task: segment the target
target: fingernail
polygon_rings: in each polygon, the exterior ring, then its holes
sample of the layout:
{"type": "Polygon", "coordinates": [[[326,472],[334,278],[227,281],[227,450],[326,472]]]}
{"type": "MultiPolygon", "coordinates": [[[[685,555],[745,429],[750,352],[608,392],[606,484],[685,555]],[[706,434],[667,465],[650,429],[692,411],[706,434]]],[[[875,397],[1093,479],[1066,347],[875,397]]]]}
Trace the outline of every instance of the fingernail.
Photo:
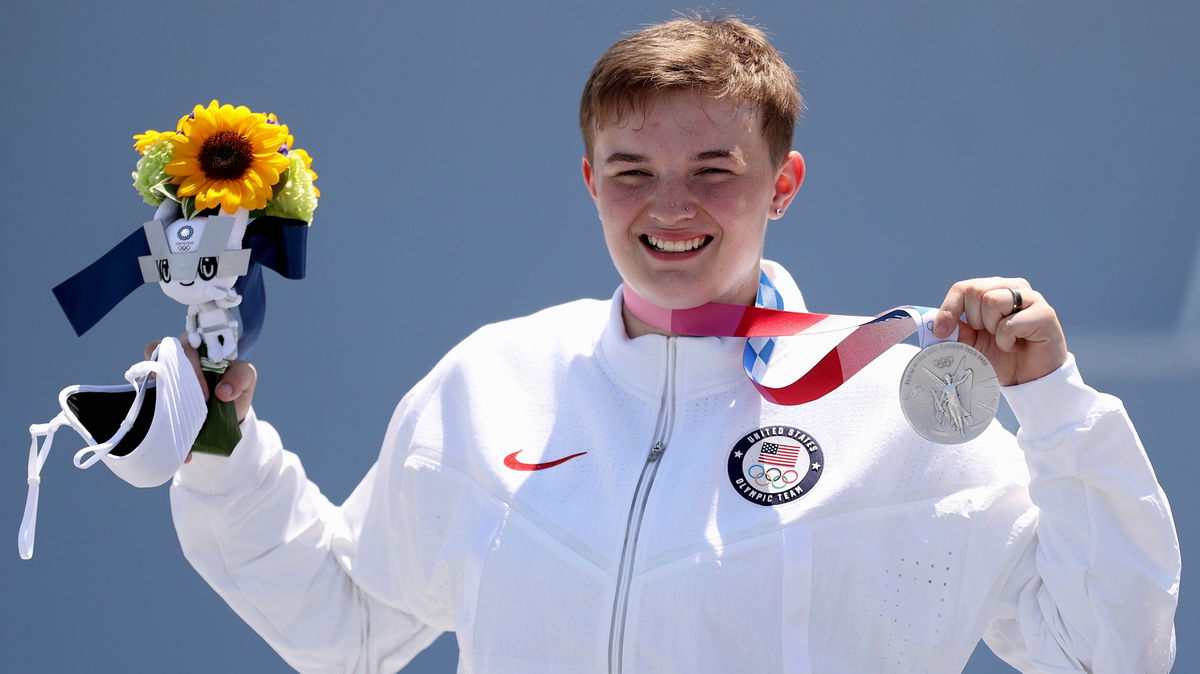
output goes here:
{"type": "Polygon", "coordinates": [[[233,396],[234,391],[232,386],[226,383],[222,383],[217,388],[217,396],[221,399],[226,401],[230,400],[233,396]]]}

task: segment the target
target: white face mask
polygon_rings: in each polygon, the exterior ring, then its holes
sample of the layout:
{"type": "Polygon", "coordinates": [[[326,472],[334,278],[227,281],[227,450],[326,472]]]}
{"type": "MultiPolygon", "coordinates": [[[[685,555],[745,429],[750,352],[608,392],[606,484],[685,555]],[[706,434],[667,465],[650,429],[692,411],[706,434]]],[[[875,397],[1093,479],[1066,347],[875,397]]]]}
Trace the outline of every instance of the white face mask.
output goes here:
{"type": "Polygon", "coordinates": [[[182,465],[206,418],[207,408],[197,377],[178,340],[167,336],[150,359],[134,365],[124,374],[128,384],[113,386],[74,385],[63,389],[59,396],[61,412],[48,423],[30,425],[31,442],[29,458],[27,500],[18,538],[19,553],[23,559],[30,559],[33,552],[41,470],[48,456],[55,432],[64,425],[70,426],[89,444],[74,455],[75,466],[85,470],[101,460],[120,478],[138,487],[155,487],[167,482],[182,465]],[[45,436],[40,452],[37,438],[45,436]]]}

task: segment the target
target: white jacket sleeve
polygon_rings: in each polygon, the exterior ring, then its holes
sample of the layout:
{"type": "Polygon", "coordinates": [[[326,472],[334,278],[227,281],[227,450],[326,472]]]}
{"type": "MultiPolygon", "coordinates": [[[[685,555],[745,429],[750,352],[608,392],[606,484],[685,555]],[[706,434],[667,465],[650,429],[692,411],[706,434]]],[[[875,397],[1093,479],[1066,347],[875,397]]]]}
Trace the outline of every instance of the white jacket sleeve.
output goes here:
{"type": "MultiPolygon", "coordinates": [[[[268,423],[257,421],[252,410],[242,425],[243,439],[229,458],[198,455],[178,473],[171,489],[172,514],[184,555],[215,591],[293,667],[302,672],[396,672],[441,634],[409,613],[372,597],[354,582],[348,570],[354,566],[350,516],[330,503],[306,477],[298,457],[282,448],[279,436],[268,423]]],[[[372,468],[351,499],[357,503],[369,503],[377,472],[372,468]]]]}
{"type": "Polygon", "coordinates": [[[998,612],[983,637],[996,654],[1023,672],[1084,672],[1123,674],[1169,672],[1175,654],[1173,617],[1177,601],[1180,570],[1179,546],[1169,506],[1121,401],[1085,386],[1071,356],[1061,369],[1039,380],[1004,390],[1021,426],[1017,437],[1026,457],[1030,473],[1029,494],[1038,511],[1037,522],[1013,574],[1000,592],[998,612]]]}

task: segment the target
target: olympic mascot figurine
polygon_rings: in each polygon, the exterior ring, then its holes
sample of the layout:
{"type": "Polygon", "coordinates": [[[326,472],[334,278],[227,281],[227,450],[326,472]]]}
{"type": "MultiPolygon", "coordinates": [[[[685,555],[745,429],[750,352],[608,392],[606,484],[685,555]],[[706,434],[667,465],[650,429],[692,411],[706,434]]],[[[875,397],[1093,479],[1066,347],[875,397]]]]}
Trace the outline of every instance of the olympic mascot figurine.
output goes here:
{"type": "MultiPolygon", "coordinates": [[[[134,148],[142,155],[133,174],[133,185],[146,203],[157,208],[153,218],[92,264],[55,288],[53,292],[78,335],[82,335],[142,283],[157,283],[166,296],[186,306],[185,328],[187,343],[199,350],[205,379],[212,391],[233,358],[246,357],[261,331],[265,309],[263,265],[292,280],[304,277],[307,232],[319,197],[309,153],[295,146],[290,130],[273,115],[212,101],[206,106],[197,105],[168,132],[150,130],[134,136],[134,148]]],[[[41,471],[57,428],[70,424],[89,445],[75,454],[75,466],[85,469],[100,460],[127,482],[144,488],[167,482],[191,451],[230,455],[240,438],[234,405],[211,397],[206,405],[179,341],[168,336],[149,360],[132,366],[126,373],[127,384],[112,386],[71,386],[59,393],[61,411],[49,424],[32,424],[27,501],[19,539],[21,557],[31,557],[41,471]]]]}
{"type": "Polygon", "coordinates": [[[165,200],[156,214],[156,219],[143,225],[152,254],[138,258],[145,279],[149,282],[157,281],[167,296],[187,306],[186,333],[191,347],[205,350],[205,362],[216,363],[237,359],[237,323],[229,310],[241,304],[241,297],[233,288],[237,278],[246,273],[250,252],[240,247],[248,222],[246,209],[240,207],[232,218],[214,215],[195,217],[192,221],[180,216],[178,203],[165,200]]]}

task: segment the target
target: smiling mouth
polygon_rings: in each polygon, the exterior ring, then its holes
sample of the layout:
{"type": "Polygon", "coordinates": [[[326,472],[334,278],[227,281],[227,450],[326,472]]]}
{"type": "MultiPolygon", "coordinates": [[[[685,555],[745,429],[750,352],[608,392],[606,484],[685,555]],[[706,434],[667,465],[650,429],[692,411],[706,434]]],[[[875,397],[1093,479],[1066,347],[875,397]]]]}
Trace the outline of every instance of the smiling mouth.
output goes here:
{"type": "Polygon", "coordinates": [[[700,249],[706,246],[714,238],[711,236],[701,236],[686,240],[678,241],[669,241],[648,235],[642,235],[640,238],[644,244],[654,251],[670,253],[682,253],[700,249]]]}
{"type": "Polygon", "coordinates": [[[188,287],[193,286],[195,282],[194,281],[190,282],[182,282],[181,280],[180,285],[183,286],[188,287]]]}

